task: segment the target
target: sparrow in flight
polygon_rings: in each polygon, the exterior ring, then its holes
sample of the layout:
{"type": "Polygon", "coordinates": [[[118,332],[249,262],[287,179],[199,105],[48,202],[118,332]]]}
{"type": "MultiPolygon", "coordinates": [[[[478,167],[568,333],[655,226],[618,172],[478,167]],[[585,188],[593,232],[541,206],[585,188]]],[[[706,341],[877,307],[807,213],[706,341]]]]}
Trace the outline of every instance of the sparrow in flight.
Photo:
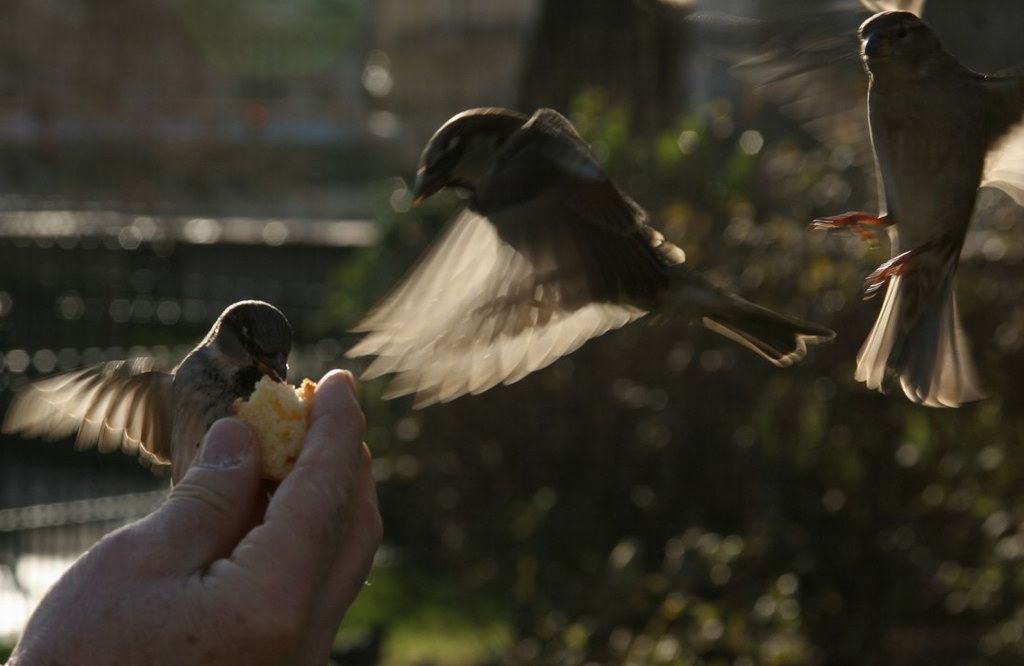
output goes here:
{"type": "Polygon", "coordinates": [[[363,378],[395,373],[385,398],[415,393],[417,407],[483,392],[499,383],[510,384],[574,351],[589,339],[650,314],[696,321],[783,367],[805,357],[808,344],[832,340],[834,333],[826,328],[765,309],[717,287],[684,263],[684,253],[649,225],[648,214],[609,179],[570,122],[552,109],[541,109],[531,117],[507,109],[485,108],[459,113],[434,134],[423,153],[414,192],[418,202],[446,187],[464,188],[471,193],[468,204],[403,281],[354,328],[367,335],[348,352],[349,357],[376,356],[363,378]]]}
{"type": "Polygon", "coordinates": [[[878,318],[858,356],[855,379],[884,392],[895,378],[910,401],[934,407],[953,407],[984,397],[960,320],[952,284],[979,187],[996,186],[1024,206],[1024,69],[983,76],[961,62],[992,69],[1024,58],[1024,42],[1009,10],[1019,11],[1003,0],[982,0],[953,4],[927,0],[844,0],[797,17],[775,17],[753,25],[765,39],[761,54],[743,61],[734,70],[826,144],[864,167],[877,185],[879,214],[855,212],[814,220],[814,229],[848,229],[871,241],[875,230],[888,230],[894,258],[869,275],[865,284],[869,297],[888,285],[878,318]],[[863,21],[856,40],[849,27],[863,21]]]}
{"type": "Polygon", "coordinates": [[[134,455],[158,472],[169,467],[175,484],[189,468],[203,436],[215,420],[232,415],[235,398],[248,398],[258,380],[265,375],[282,382],[288,373],[287,358],[291,350],[292,328],[282,313],[272,305],[258,301],[242,301],[229,306],[216,321],[205,338],[170,372],[159,369],[157,360],[148,358],[109,362],[49,377],[30,384],[16,396],[5,417],[2,432],[56,440],[77,433],[76,449],[98,448],[102,453],[117,450],[134,455]]]}
{"type": "Polygon", "coordinates": [[[862,58],[869,80],[867,113],[880,186],[881,215],[856,212],[815,220],[816,229],[852,228],[863,235],[870,226],[888,228],[893,256],[865,279],[868,296],[888,285],[880,313],[858,356],[855,378],[873,389],[884,390],[889,376],[895,375],[908,399],[932,407],[955,407],[984,397],[958,312],[954,288],[954,278],[980,185],[993,185],[1004,190],[1019,203],[1024,205],[1024,69],[986,76],[964,67],[947,51],[927,23],[911,12],[889,11],[873,15],[861,26],[862,58]]]}

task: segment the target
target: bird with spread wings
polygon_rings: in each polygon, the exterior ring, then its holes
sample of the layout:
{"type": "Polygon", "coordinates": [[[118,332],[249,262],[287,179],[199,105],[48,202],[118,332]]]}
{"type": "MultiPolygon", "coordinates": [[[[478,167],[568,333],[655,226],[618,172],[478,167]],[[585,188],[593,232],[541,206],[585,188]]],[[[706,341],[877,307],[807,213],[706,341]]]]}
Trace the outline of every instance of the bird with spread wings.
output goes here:
{"type": "Polygon", "coordinates": [[[415,191],[420,199],[449,186],[471,191],[469,203],[404,280],[355,327],[366,336],[349,351],[349,357],[376,356],[363,377],[395,374],[386,398],[415,393],[417,407],[485,391],[499,383],[510,384],[572,352],[588,340],[651,313],[698,322],[782,367],[804,357],[808,345],[833,339],[830,329],[765,309],[715,286],[685,263],[684,253],[650,225],[647,212],[608,179],[588,146],[568,120],[553,110],[543,108],[530,117],[508,109],[467,110],[448,121],[432,138],[424,152],[415,191]]]}
{"type": "Polygon", "coordinates": [[[813,228],[831,230],[844,228],[872,238],[872,228],[888,231],[893,257],[866,278],[868,296],[887,286],[878,318],[858,356],[855,379],[884,392],[895,378],[908,398],[923,405],[955,407],[984,396],[959,315],[954,290],[955,272],[980,187],[997,187],[1024,206],[1024,69],[1012,68],[986,75],[966,67],[942,42],[949,35],[966,61],[992,63],[984,33],[999,22],[988,20],[999,13],[998,1],[962,3],[936,15],[942,21],[934,30],[926,21],[939,3],[920,0],[867,0],[845,2],[827,12],[811,13],[796,22],[800,29],[769,22],[759,26],[763,34],[773,33],[760,53],[738,65],[737,72],[829,146],[844,146],[877,178],[878,213],[853,212],[817,219],[813,228]],[[941,24],[959,16],[954,31],[941,24]],[[856,38],[852,28],[863,21],[856,38]]]}

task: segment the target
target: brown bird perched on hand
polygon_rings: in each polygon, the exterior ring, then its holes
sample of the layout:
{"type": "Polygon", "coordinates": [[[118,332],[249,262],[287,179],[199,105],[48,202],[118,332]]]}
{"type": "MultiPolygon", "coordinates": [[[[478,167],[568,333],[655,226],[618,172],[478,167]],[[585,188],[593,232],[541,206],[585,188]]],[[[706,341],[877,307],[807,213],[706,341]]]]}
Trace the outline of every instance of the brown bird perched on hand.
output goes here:
{"type": "Polygon", "coordinates": [[[826,328],[773,312],[716,287],[684,263],[684,253],[649,225],[647,213],[610,181],[571,123],[552,109],[541,109],[531,117],[508,110],[492,108],[468,110],[453,117],[432,137],[423,154],[414,193],[419,201],[448,186],[470,190],[470,202],[415,268],[354,330],[368,333],[348,354],[352,357],[377,355],[363,377],[396,373],[386,398],[415,393],[418,407],[484,391],[499,383],[509,384],[575,350],[587,340],[649,314],[695,320],[783,367],[805,356],[807,344],[831,340],[835,334],[826,328]]]}
{"type": "Polygon", "coordinates": [[[877,321],[859,353],[855,378],[871,388],[883,390],[888,374],[896,375],[907,398],[924,405],[953,407],[984,397],[958,313],[954,289],[954,277],[980,185],[991,184],[1002,188],[1024,204],[1024,71],[984,76],[964,67],[945,49],[929,26],[912,12],[890,11],[871,16],[861,27],[862,58],[869,77],[868,116],[880,183],[883,214],[852,213],[816,220],[817,229],[851,227],[863,233],[866,225],[889,227],[893,257],[865,279],[869,296],[889,282],[877,321]]]}
{"type": "Polygon", "coordinates": [[[236,398],[247,399],[262,376],[284,381],[293,333],[289,322],[276,307],[260,301],[241,301],[226,308],[206,336],[171,372],[160,370],[156,359],[146,358],[109,362],[39,380],[20,392],[8,410],[2,432],[57,440],[77,432],[76,449],[96,447],[103,452],[118,450],[137,456],[157,472],[170,467],[175,484],[187,471],[205,433],[216,420],[233,414],[232,406],[236,398]]]}

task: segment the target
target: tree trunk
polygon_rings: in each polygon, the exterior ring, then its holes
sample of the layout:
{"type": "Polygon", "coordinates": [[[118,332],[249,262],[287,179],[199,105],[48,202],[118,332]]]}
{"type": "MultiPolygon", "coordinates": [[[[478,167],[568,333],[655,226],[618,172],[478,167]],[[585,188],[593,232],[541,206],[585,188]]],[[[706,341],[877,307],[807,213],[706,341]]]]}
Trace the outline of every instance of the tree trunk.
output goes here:
{"type": "Polygon", "coordinates": [[[657,0],[545,0],[541,9],[526,64],[522,89],[523,108],[530,109],[546,106],[565,111],[576,94],[591,88],[604,89],[612,101],[628,108],[634,131],[646,133],[656,130],[681,111],[685,97],[685,60],[688,50],[688,25],[681,20],[684,12],[678,9],[668,10],[657,0]]]}

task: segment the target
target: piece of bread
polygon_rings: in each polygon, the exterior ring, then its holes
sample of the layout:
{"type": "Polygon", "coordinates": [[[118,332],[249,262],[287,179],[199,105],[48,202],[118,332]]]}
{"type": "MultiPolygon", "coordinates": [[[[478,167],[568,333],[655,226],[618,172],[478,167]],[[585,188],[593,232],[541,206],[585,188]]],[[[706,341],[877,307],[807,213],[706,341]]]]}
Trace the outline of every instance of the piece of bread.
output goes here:
{"type": "Polygon", "coordinates": [[[279,482],[290,472],[298,457],[307,428],[316,383],[306,378],[298,388],[285,383],[273,381],[268,375],[260,379],[248,401],[236,400],[234,406],[237,416],[252,429],[261,447],[263,478],[279,482]]]}

